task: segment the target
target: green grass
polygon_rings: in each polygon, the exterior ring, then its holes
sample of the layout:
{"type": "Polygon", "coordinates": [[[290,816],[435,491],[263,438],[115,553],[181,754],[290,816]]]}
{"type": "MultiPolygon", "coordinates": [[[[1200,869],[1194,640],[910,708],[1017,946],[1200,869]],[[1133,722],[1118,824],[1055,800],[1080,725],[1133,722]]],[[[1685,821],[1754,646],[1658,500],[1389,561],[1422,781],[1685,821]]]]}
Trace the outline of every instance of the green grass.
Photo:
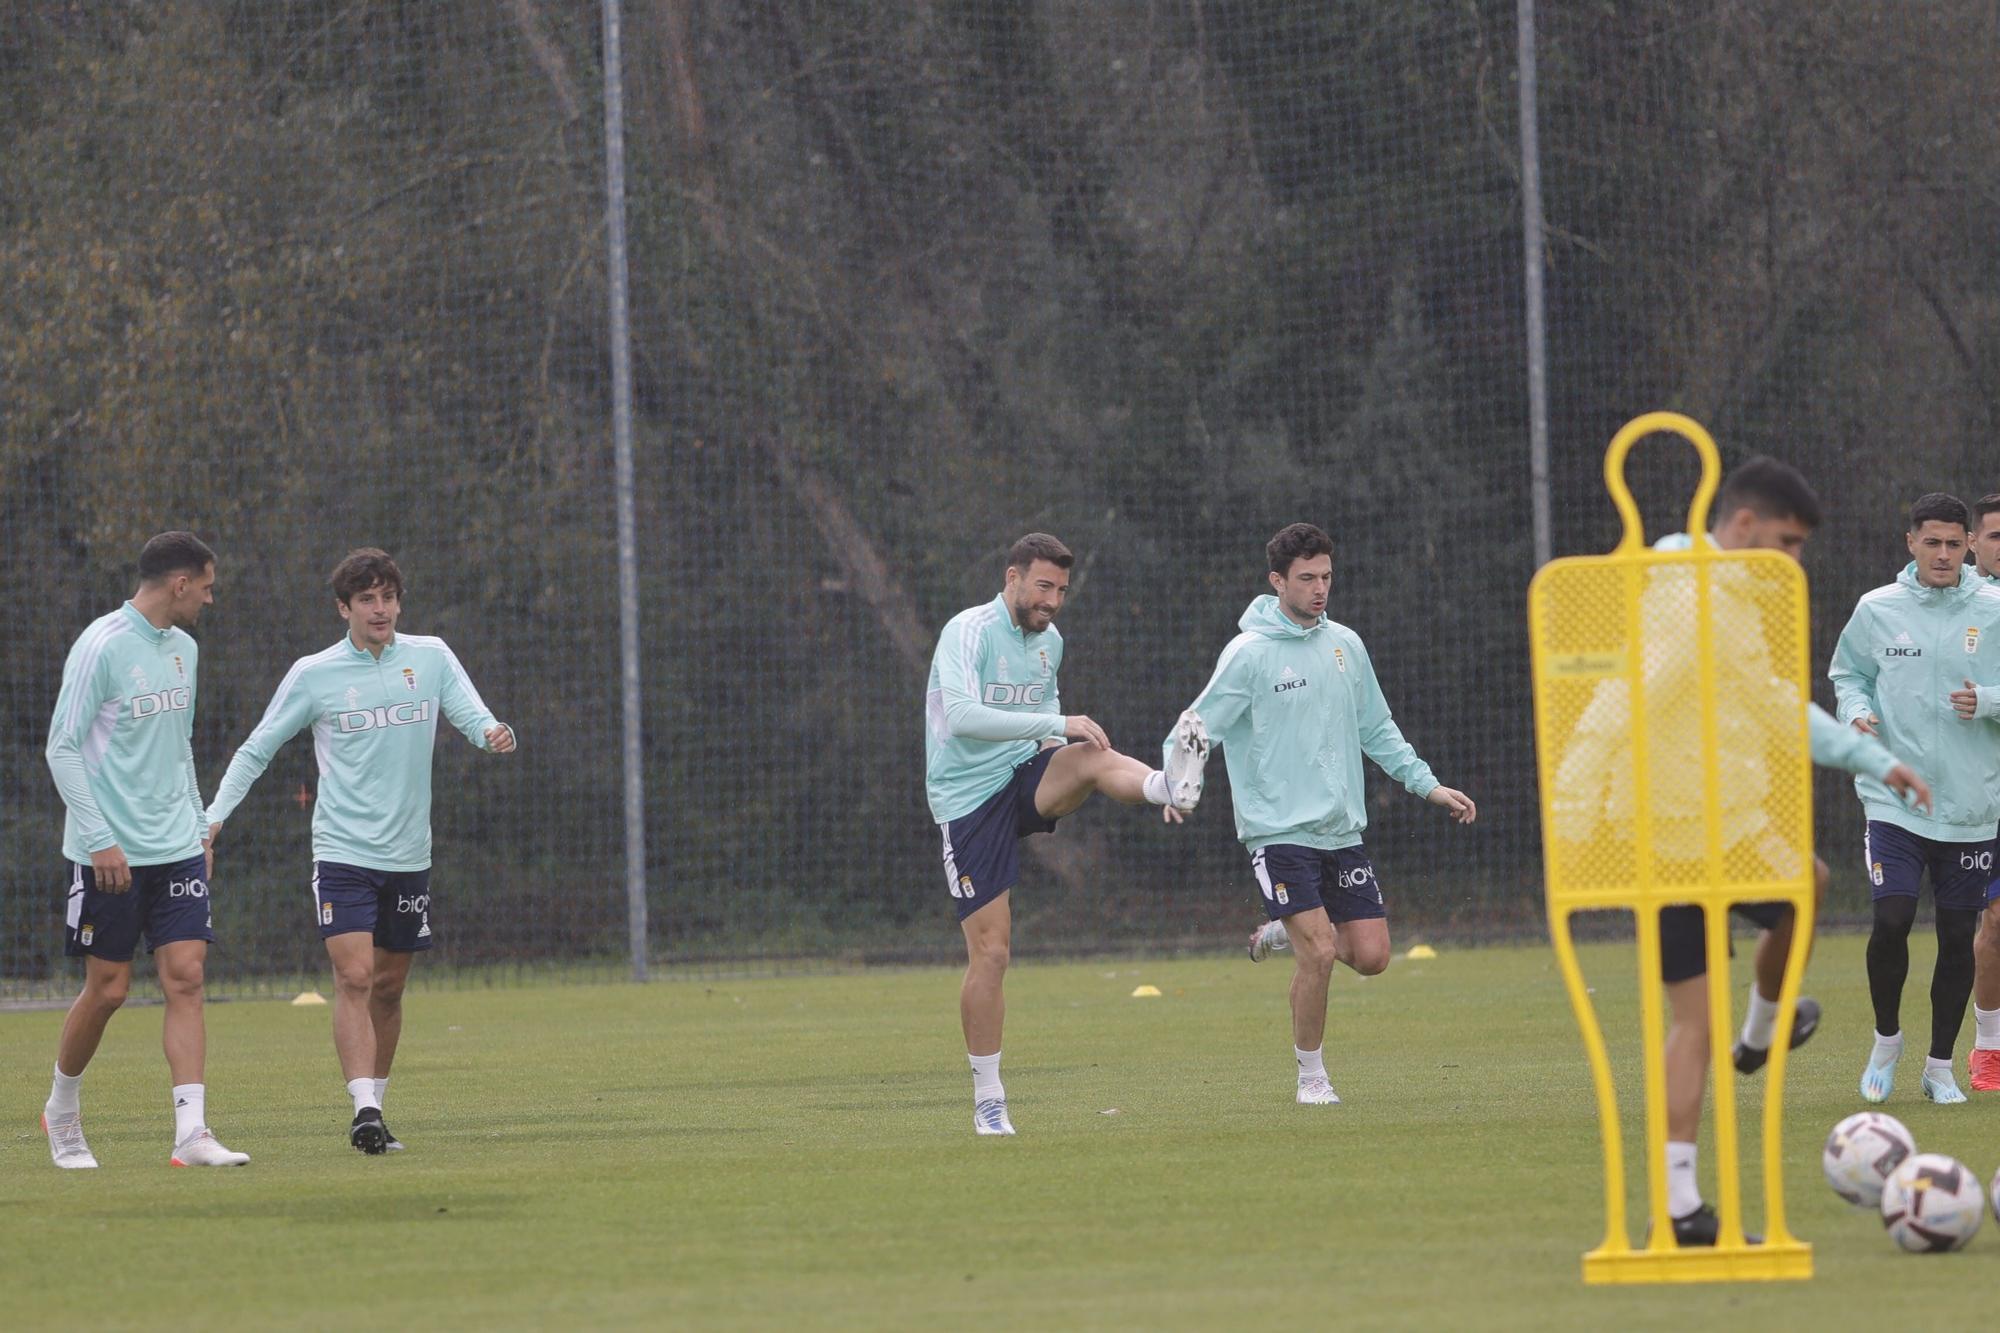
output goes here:
{"type": "MultiPolygon", "coordinates": [[[[1851,1110],[1868,1028],[1859,939],[1823,940],[1810,980],[1829,1021],[1793,1066],[1786,1149],[1793,1227],[1817,1247],[1811,1283],[1586,1290],[1578,1257],[1602,1235],[1597,1131],[1579,1041],[1546,947],[1460,951],[1334,984],[1327,1061],[1345,1106],[1292,1106],[1284,956],[1255,968],[1241,959],[1019,965],[1010,978],[1006,1076],[1018,1139],[976,1140],[956,1019],[956,973],[936,968],[783,979],[413,994],[389,1111],[411,1152],[369,1160],[346,1148],[344,1102],[322,1010],[243,1002],[210,1009],[210,1115],[225,1141],[255,1158],[245,1171],[172,1171],[157,1008],[120,1015],[85,1083],[86,1122],[103,1170],[57,1173],[34,1126],[61,1015],[0,1013],[10,1132],[0,1134],[0,1323],[10,1327],[1038,1327],[1204,1328],[1325,1323],[1352,1328],[1871,1328],[1901,1312],[1936,1326],[1986,1309],[2000,1238],[1984,1233],[1960,1256],[1907,1257],[1820,1183],[1817,1146],[1827,1127],[1851,1110]],[[1129,998],[1141,981],[1160,986],[1161,999],[1129,998]]],[[[1956,1153],[1984,1174],[2000,1164],[2000,1098],[1945,1110],[1916,1099],[1916,1048],[1892,1105],[1924,1148],[1956,1153]]],[[[1612,1024],[1636,1013],[1631,947],[1594,946],[1585,960],[1612,1024]]],[[[1919,938],[1905,1019],[1913,1033],[1926,1022],[1929,951],[1919,938]]],[[[1740,1083],[1754,1112],[1763,1080],[1740,1083]]],[[[1635,1039],[1619,1045],[1628,1082],[1635,1039]]]]}

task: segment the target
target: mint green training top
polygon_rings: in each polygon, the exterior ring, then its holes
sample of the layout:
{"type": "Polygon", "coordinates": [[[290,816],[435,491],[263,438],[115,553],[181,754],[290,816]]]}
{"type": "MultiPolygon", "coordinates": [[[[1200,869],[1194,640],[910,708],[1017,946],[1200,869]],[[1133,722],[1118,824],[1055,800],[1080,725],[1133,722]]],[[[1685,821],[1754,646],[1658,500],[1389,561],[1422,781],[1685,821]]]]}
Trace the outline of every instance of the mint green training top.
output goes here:
{"type": "Polygon", "coordinates": [[[320,778],[313,816],[313,859],[390,872],[420,871],[431,865],[431,767],[438,718],[441,714],[477,747],[489,749],[484,732],[498,724],[450,648],[438,637],[397,634],[378,658],[346,636],[330,648],[296,661],[281,682],[262,719],[237,750],[206,818],[209,825],[226,821],[285,741],[310,726],[320,778]]]}
{"type": "Polygon", "coordinates": [[[955,615],[941,633],[932,660],[926,694],[926,784],[933,819],[942,824],[972,812],[1010,781],[1015,767],[1035,755],[1042,740],[1062,738],[1065,730],[1057,683],[1064,643],[1054,626],[1032,634],[1023,631],[1001,593],[994,600],[955,615]]]}
{"type": "MultiPolygon", "coordinates": [[[[1238,621],[1242,632],[1223,649],[1211,680],[1190,707],[1203,721],[1212,743],[1224,750],[1239,838],[1252,851],[1277,842],[1330,850],[1358,845],[1366,826],[1363,753],[1419,799],[1441,785],[1395,725],[1362,641],[1353,630],[1323,616],[1311,628],[1299,625],[1284,614],[1276,596],[1255,597],[1238,621]]],[[[1173,740],[1169,734],[1162,755],[1171,755],[1173,740]]]]}
{"type": "Polygon", "coordinates": [[[1840,636],[1829,672],[1837,694],[1837,716],[1844,725],[1871,715],[1879,717],[1881,742],[1929,782],[1935,803],[1929,818],[1904,805],[1875,775],[1859,775],[1854,783],[1868,819],[1889,823],[1939,842],[1975,842],[1993,838],[2000,825],[2000,590],[1966,565],[1957,584],[1944,588],[1928,588],[1917,578],[1914,560],[1889,584],[1863,595],[1840,636]],[[1974,719],[1959,718],[1948,696],[1969,680],[1976,686],[1978,703],[1974,719]]]}
{"type": "Polygon", "coordinates": [[[71,862],[88,863],[92,853],[117,846],[132,866],[172,865],[202,853],[201,798],[191,749],[198,657],[196,642],[180,627],[156,628],[130,602],[93,622],[74,643],[67,658],[44,753],[66,809],[63,852],[71,862]]]}

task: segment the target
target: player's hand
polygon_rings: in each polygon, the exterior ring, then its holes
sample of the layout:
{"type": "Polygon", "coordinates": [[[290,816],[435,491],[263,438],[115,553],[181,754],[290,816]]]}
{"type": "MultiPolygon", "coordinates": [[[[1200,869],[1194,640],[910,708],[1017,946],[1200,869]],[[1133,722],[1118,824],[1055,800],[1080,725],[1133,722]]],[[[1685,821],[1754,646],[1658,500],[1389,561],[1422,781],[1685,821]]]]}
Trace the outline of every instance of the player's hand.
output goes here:
{"type": "Polygon", "coordinates": [[[505,754],[513,752],[516,747],[516,741],[511,729],[503,724],[497,724],[485,731],[484,736],[492,753],[505,754]]]}
{"type": "Polygon", "coordinates": [[[115,845],[90,854],[96,889],[113,894],[127,892],[132,884],[131,870],[125,854],[120,847],[115,845]]]}
{"type": "Polygon", "coordinates": [[[1471,824],[1476,818],[1476,806],[1473,800],[1460,791],[1439,785],[1426,796],[1427,800],[1448,810],[1454,820],[1463,824],[1471,824]]]}
{"type": "Polygon", "coordinates": [[[1186,813],[1169,804],[1162,807],[1163,821],[1168,824],[1175,825],[1183,824],[1186,813]]]}
{"type": "Polygon", "coordinates": [[[1085,715],[1071,715],[1064,718],[1065,725],[1064,736],[1073,741],[1080,741],[1100,749],[1111,749],[1108,737],[1101,727],[1085,715]]]}
{"type": "Polygon", "coordinates": [[[1950,693],[1949,699],[1958,716],[1964,720],[1973,720],[1977,713],[1979,700],[1976,686],[1971,680],[1964,680],[1964,689],[1950,693]]]}
{"type": "Polygon", "coordinates": [[[1870,714],[1864,717],[1857,717],[1853,719],[1851,725],[1858,731],[1866,735],[1873,736],[1878,736],[1877,728],[1881,721],[1878,715],[1870,714]]]}
{"type": "Polygon", "coordinates": [[[213,877],[214,855],[214,834],[216,829],[220,827],[219,824],[210,826],[209,834],[202,839],[205,866],[204,873],[204,878],[211,881],[213,877]]]}
{"type": "Polygon", "coordinates": [[[1932,808],[1932,794],[1927,784],[1906,764],[1898,763],[1883,779],[1886,786],[1920,813],[1928,815],[1932,808]]]}

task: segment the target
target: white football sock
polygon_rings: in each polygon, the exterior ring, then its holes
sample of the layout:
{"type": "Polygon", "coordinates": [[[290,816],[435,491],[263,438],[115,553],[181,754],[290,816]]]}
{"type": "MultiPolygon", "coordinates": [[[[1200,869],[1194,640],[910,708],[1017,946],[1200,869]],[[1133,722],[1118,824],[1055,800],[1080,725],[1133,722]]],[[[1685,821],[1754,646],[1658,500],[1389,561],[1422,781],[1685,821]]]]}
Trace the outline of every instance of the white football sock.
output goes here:
{"type": "Polygon", "coordinates": [[[1307,1051],[1295,1047],[1295,1055],[1298,1067],[1298,1075],[1301,1083],[1314,1076],[1325,1078],[1326,1072],[1323,1061],[1323,1047],[1307,1051]]]}
{"type": "Polygon", "coordinates": [[[1976,1029],[1975,1048],[1985,1050],[2000,1050],[2000,1009],[1989,1010],[1980,1008],[1975,1004],[1974,1008],[1976,1029]]]}
{"type": "Polygon", "coordinates": [[[1669,1214],[1676,1218],[1684,1217],[1701,1207],[1702,1201],[1697,1182],[1697,1145],[1690,1142],[1668,1141],[1665,1146],[1665,1158],[1667,1177],[1669,1214]]]}
{"type": "Polygon", "coordinates": [[[387,1076],[372,1079],[374,1087],[375,1101],[378,1107],[385,1107],[386,1087],[389,1080],[387,1076]]]}
{"type": "Polygon", "coordinates": [[[183,1143],[196,1132],[205,1127],[205,1085],[197,1083],[173,1086],[172,1093],[175,1121],[175,1145],[183,1143]]]}
{"type": "Polygon", "coordinates": [[[57,1063],[54,1069],[52,1090],[45,1105],[45,1114],[51,1119],[80,1114],[80,1082],[82,1075],[71,1076],[64,1074],[57,1063]]]}
{"type": "Polygon", "coordinates": [[[375,1091],[375,1080],[371,1077],[358,1077],[347,1082],[346,1086],[353,1103],[353,1108],[357,1116],[362,1109],[372,1108],[379,1109],[380,1104],[375,1091]]]}
{"type": "Polygon", "coordinates": [[[1892,1036],[1875,1035],[1873,1048],[1869,1060],[1870,1066],[1881,1067],[1892,1065],[1899,1059],[1904,1042],[1900,1030],[1892,1036]]]}
{"type": "Polygon", "coordinates": [[[1748,1007],[1740,1038],[1746,1046],[1759,1050],[1768,1050],[1772,1042],[1777,1006],[1777,1000],[1767,1000],[1761,995],[1753,981],[1751,986],[1748,1007]]]}
{"type": "Polygon", "coordinates": [[[1932,1057],[1927,1055],[1925,1067],[1927,1073],[1936,1070],[1942,1070],[1948,1075],[1952,1072],[1953,1064],[1952,1059],[1932,1057]]]}
{"type": "Polygon", "coordinates": [[[967,1055],[973,1072],[975,1102],[996,1098],[1004,1099],[1005,1094],[999,1071],[1001,1052],[997,1051],[988,1056],[967,1055]]]}
{"type": "Polygon", "coordinates": [[[1143,784],[1143,795],[1150,804],[1163,806],[1169,804],[1170,798],[1166,777],[1162,770],[1152,770],[1145,778],[1143,784]]]}

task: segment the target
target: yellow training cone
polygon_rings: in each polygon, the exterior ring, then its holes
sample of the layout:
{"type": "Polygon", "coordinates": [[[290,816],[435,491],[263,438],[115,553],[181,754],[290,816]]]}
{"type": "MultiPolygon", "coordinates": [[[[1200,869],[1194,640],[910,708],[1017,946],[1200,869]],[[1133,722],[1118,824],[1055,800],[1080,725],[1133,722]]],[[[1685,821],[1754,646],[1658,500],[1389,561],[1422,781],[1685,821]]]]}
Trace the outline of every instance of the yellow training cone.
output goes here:
{"type": "Polygon", "coordinates": [[[1436,950],[1430,946],[1420,944],[1411,947],[1406,953],[1405,958],[1412,960],[1427,960],[1434,959],[1438,956],[1436,950]]]}
{"type": "Polygon", "coordinates": [[[1142,984],[1134,989],[1131,993],[1131,997],[1137,998],[1160,997],[1162,993],[1157,987],[1149,984],[1142,984]]]}
{"type": "Polygon", "coordinates": [[[290,1002],[293,1007],[312,1006],[324,1006],[329,1002],[316,991],[307,991],[299,994],[290,1002]]]}

